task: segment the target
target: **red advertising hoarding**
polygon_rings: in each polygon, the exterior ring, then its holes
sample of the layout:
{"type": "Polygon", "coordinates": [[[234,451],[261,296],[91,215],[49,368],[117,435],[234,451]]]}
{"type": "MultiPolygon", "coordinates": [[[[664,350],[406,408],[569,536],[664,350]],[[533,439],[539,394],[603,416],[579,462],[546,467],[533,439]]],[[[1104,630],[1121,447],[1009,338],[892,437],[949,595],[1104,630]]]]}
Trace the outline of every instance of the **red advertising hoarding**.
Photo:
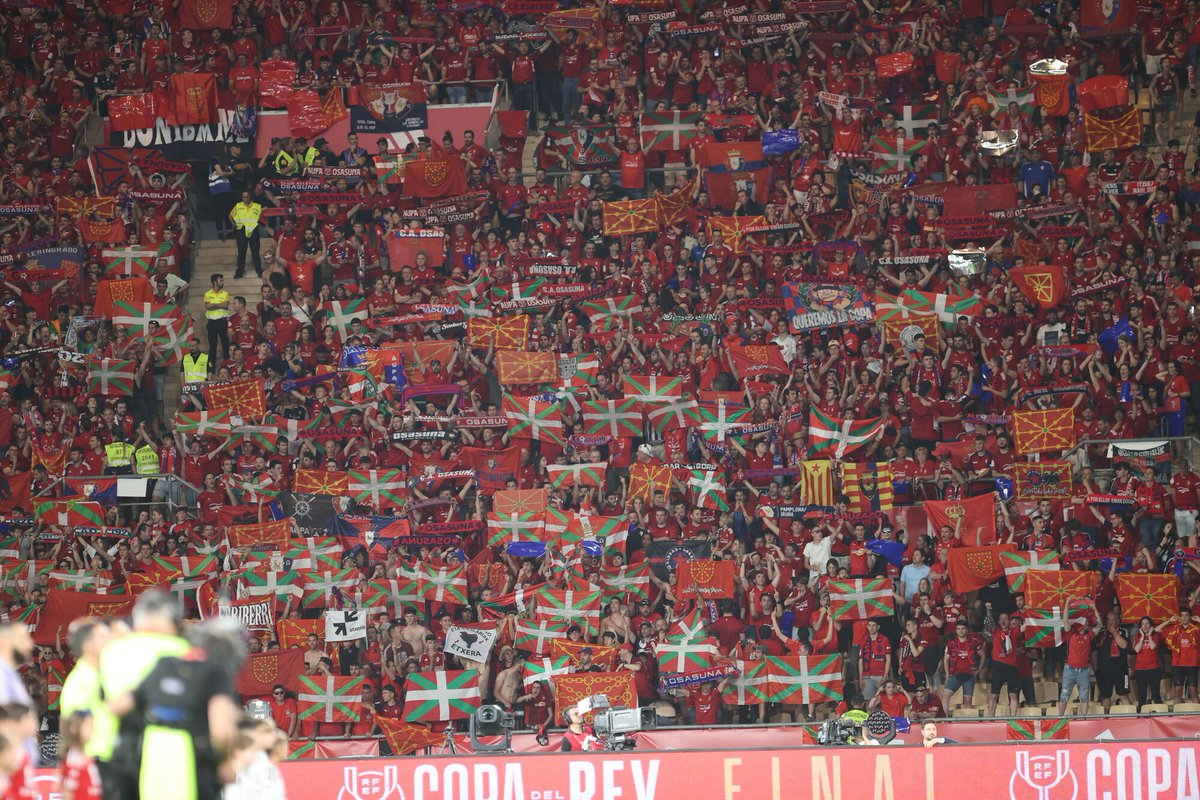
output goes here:
{"type": "MultiPolygon", "coordinates": [[[[1198,796],[1200,787],[1195,743],[1179,742],[1044,742],[1025,745],[947,745],[928,750],[916,745],[873,748],[821,748],[687,752],[643,752],[552,754],[534,756],[422,757],[296,761],[281,765],[289,796],[298,800],[618,800],[781,800],[800,796],[817,800],[950,800],[972,796],[994,800],[1075,800],[1124,797],[1163,800],[1198,796]]],[[[41,800],[55,800],[58,790],[52,772],[38,780],[41,800]]]]}

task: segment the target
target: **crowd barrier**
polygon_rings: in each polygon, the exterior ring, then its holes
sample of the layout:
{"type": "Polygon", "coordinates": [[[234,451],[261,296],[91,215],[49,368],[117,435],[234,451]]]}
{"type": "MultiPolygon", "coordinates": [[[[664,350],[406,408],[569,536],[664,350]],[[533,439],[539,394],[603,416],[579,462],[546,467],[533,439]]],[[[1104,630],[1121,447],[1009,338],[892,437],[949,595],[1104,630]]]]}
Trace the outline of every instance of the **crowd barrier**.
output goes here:
{"type": "MultiPolygon", "coordinates": [[[[927,750],[918,746],[667,752],[580,753],[523,757],[499,756],[303,761],[284,763],[282,770],[290,800],[785,800],[798,797],[826,800],[950,800],[965,798],[996,800],[1115,800],[1122,798],[1177,800],[1200,797],[1196,742],[1032,742],[1020,744],[946,745],[927,750]]],[[[38,779],[39,800],[58,800],[57,780],[48,770],[38,779]]]]}

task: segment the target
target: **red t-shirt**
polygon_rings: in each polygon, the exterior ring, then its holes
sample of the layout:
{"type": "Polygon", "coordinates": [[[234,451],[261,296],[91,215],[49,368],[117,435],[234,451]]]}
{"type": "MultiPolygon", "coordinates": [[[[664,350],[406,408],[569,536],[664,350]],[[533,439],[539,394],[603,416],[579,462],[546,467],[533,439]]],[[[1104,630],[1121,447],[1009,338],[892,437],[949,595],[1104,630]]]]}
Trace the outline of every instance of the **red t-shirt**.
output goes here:
{"type": "Polygon", "coordinates": [[[1172,666],[1177,667],[1193,667],[1200,666],[1200,626],[1193,622],[1187,625],[1177,624],[1166,629],[1165,635],[1166,642],[1172,653],[1172,666]]]}
{"type": "Polygon", "coordinates": [[[1070,667],[1078,669],[1089,667],[1094,635],[1091,631],[1069,631],[1066,636],[1068,648],[1066,663],[1070,667]]]}
{"type": "Polygon", "coordinates": [[[714,691],[705,694],[698,690],[691,694],[689,700],[690,704],[695,711],[695,725],[715,725],[718,721],[718,710],[721,700],[721,695],[714,691]]]}

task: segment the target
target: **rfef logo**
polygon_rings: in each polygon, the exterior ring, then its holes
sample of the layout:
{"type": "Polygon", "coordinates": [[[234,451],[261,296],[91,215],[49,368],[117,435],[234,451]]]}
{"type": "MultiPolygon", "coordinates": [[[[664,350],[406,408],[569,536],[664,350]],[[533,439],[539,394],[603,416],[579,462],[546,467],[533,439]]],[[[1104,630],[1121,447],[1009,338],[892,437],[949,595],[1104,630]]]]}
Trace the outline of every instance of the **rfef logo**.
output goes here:
{"type": "Polygon", "coordinates": [[[379,770],[360,770],[358,766],[346,766],[344,770],[344,783],[337,800],[404,800],[405,796],[399,785],[397,765],[388,765],[379,770]]]}
{"type": "Polygon", "coordinates": [[[1028,751],[1017,751],[1015,769],[1010,781],[1010,800],[1076,800],[1078,793],[1078,782],[1069,764],[1069,750],[1057,750],[1052,753],[1033,755],[1028,751]]]}

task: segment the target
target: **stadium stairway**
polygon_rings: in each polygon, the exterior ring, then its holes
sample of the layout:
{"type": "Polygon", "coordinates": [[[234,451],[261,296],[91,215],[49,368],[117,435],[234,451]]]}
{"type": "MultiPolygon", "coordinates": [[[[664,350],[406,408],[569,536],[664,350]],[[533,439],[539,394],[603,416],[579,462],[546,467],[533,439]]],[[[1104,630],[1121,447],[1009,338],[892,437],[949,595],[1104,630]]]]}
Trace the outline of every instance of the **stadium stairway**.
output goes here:
{"type": "MultiPolygon", "coordinates": [[[[194,320],[196,336],[201,340],[202,348],[206,351],[208,346],[203,301],[204,292],[211,287],[211,276],[219,272],[225,276],[225,286],[231,296],[241,296],[245,298],[248,306],[253,307],[259,300],[261,281],[248,264],[247,277],[235,279],[237,249],[233,240],[222,241],[214,236],[200,242],[194,253],[193,275],[188,295],[186,309],[194,320]]],[[[171,417],[178,407],[180,394],[180,366],[171,367],[164,393],[164,405],[171,417]]]]}

